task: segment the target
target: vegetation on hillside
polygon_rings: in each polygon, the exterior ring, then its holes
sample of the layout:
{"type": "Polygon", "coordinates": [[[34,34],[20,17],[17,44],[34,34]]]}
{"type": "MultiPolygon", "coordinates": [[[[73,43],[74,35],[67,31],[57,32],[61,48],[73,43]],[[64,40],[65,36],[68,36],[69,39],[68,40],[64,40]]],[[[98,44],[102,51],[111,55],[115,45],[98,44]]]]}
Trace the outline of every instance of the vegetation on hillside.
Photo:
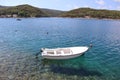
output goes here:
{"type": "Polygon", "coordinates": [[[76,17],[91,18],[97,18],[104,19],[102,18],[113,19],[120,19],[120,11],[110,10],[100,10],[88,8],[80,8],[68,11],[62,11],[58,10],[46,9],[34,7],[26,4],[27,5],[22,5],[10,7],[6,6],[0,6],[0,17],[76,17]]]}
{"type": "Polygon", "coordinates": [[[114,19],[120,19],[120,11],[110,10],[100,10],[88,8],[78,8],[80,9],[75,9],[67,12],[61,15],[63,17],[78,17],[91,18],[101,18],[99,19],[103,18],[114,19]]]}
{"type": "Polygon", "coordinates": [[[49,16],[38,8],[28,5],[18,5],[20,6],[10,7],[4,8],[0,8],[0,15],[11,15],[11,16],[16,14],[18,18],[19,17],[45,17],[49,16]]]}
{"type": "Polygon", "coordinates": [[[0,6],[0,17],[56,17],[62,14],[63,12],[64,14],[64,11],[56,10],[49,9],[37,8],[26,4],[24,5],[15,6],[11,7],[5,6],[0,6]]]}

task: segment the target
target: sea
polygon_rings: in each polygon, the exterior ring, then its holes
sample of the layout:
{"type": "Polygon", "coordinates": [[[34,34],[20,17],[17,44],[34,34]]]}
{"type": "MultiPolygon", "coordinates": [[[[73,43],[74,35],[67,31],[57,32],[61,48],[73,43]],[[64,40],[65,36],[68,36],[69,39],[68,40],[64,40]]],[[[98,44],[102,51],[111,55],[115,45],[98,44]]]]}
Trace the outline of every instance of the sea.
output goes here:
{"type": "Polygon", "coordinates": [[[0,80],[120,80],[120,20],[100,19],[95,19],[73,18],[57,18],[52,17],[48,18],[42,17],[44,18],[19,18],[22,20],[18,20],[15,18],[0,18],[0,80]],[[40,49],[43,48],[61,48],[65,47],[84,46],[90,46],[88,45],[92,44],[92,48],[91,48],[82,56],[80,56],[76,58],[64,60],[55,60],[43,59],[41,55],[40,49]],[[35,55],[38,54],[40,55],[35,55]]]}

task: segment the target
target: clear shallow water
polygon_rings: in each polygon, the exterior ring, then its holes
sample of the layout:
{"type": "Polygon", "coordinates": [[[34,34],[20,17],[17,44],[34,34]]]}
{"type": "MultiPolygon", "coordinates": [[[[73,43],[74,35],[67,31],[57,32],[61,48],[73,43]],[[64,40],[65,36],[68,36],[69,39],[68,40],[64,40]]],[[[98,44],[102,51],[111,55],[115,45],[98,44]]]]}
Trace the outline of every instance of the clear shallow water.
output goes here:
{"type": "Polygon", "coordinates": [[[12,18],[1,18],[0,21],[0,79],[7,80],[11,79],[20,80],[25,80],[29,79],[32,80],[43,79],[50,80],[54,79],[61,80],[67,79],[70,80],[76,79],[91,80],[118,80],[120,79],[119,74],[120,76],[120,21],[118,20],[102,20],[92,19],[66,18],[24,18],[20,21],[16,21],[16,19],[12,18]],[[49,48],[63,47],[76,46],[85,46],[90,44],[91,42],[94,46],[83,56],[74,59],[58,61],[54,60],[41,60],[41,59],[40,55],[36,60],[35,54],[39,52],[40,48],[46,47],[49,48]]]}

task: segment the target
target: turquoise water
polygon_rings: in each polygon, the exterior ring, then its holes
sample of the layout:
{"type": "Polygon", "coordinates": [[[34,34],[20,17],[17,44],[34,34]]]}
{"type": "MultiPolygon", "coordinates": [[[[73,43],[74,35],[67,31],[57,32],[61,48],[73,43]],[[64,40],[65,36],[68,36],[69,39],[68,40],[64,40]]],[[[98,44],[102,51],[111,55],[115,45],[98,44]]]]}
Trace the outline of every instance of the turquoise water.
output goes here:
{"type": "Polygon", "coordinates": [[[35,80],[39,79],[48,80],[75,80],[79,79],[84,80],[119,80],[120,78],[120,25],[120,21],[118,20],[103,20],[93,19],[71,18],[24,18],[23,17],[21,21],[18,21],[14,18],[1,18],[0,21],[0,79],[3,80],[7,80],[11,79],[16,80],[35,80]],[[84,56],[80,56],[80,57],[68,60],[47,60],[43,59],[42,61],[40,54],[37,59],[35,55],[35,54],[39,52],[41,47],[42,48],[52,48],[61,47],[80,46],[87,46],[92,43],[94,45],[93,46],[84,56]]]}

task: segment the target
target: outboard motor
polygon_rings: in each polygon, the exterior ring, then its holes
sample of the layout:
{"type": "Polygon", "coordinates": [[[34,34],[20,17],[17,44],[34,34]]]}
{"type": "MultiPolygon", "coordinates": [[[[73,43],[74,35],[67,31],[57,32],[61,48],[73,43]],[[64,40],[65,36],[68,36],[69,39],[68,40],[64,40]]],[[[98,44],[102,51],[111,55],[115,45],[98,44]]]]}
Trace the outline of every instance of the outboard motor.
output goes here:
{"type": "Polygon", "coordinates": [[[43,52],[44,48],[41,48],[40,52],[43,52]]]}
{"type": "Polygon", "coordinates": [[[41,51],[35,54],[37,60],[39,54],[41,54],[44,50],[46,48],[42,48],[39,50],[41,51]]]}

